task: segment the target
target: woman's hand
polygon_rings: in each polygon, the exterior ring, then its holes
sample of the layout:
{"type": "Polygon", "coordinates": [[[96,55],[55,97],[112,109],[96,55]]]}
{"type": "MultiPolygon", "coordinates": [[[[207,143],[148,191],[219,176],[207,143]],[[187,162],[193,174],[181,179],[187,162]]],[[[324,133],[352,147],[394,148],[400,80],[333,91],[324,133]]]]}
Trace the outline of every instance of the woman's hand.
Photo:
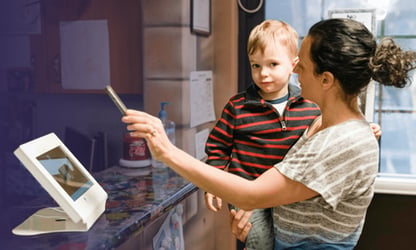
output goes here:
{"type": "Polygon", "coordinates": [[[246,242],[247,236],[250,230],[252,225],[249,221],[249,219],[252,213],[252,211],[246,211],[241,209],[237,211],[235,209],[231,209],[230,211],[231,227],[231,231],[236,238],[242,242],[246,242]]]}
{"type": "Polygon", "coordinates": [[[165,132],[165,130],[161,121],[159,118],[152,116],[144,112],[129,109],[122,118],[122,122],[127,123],[127,130],[130,131],[130,135],[134,137],[140,137],[146,139],[149,148],[151,152],[153,158],[163,162],[163,159],[166,159],[168,154],[174,146],[173,145],[168,138],[165,132]]]}
{"type": "Polygon", "coordinates": [[[379,125],[375,123],[370,123],[370,126],[374,134],[374,135],[376,138],[378,140],[382,134],[382,131],[380,125],[379,125]]]}

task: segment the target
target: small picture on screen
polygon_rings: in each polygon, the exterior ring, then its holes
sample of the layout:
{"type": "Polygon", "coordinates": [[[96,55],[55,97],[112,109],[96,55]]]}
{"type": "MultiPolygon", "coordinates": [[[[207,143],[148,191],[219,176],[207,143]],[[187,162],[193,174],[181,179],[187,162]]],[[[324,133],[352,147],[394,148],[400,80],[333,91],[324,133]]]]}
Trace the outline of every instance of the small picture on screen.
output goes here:
{"type": "Polygon", "coordinates": [[[83,194],[93,185],[92,181],[87,178],[65,154],[65,153],[59,146],[37,157],[37,159],[42,165],[54,178],[71,198],[75,201],[83,194]]]}

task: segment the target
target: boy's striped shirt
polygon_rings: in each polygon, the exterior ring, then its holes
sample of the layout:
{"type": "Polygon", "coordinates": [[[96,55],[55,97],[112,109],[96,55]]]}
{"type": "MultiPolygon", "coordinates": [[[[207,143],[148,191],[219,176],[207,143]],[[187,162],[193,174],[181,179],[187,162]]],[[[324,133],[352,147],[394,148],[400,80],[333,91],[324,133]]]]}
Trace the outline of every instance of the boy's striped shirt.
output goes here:
{"type": "Polygon", "coordinates": [[[221,116],[216,125],[212,130],[206,144],[206,152],[208,156],[207,163],[212,166],[222,169],[228,167],[228,171],[249,179],[253,179],[257,177],[275,164],[281,161],[287,152],[320,113],[319,109],[317,105],[299,96],[300,92],[299,88],[293,85],[289,85],[289,97],[283,114],[279,114],[273,107],[273,106],[258,95],[255,85],[251,85],[246,91],[231,98],[224,108],[221,116]]]}

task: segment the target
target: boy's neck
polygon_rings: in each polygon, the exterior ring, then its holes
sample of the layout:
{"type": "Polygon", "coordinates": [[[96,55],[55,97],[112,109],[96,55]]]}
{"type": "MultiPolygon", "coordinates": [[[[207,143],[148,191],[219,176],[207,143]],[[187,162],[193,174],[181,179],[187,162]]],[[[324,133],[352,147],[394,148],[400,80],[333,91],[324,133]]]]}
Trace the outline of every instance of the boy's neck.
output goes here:
{"type": "Polygon", "coordinates": [[[287,101],[289,97],[289,93],[287,93],[287,94],[281,97],[270,100],[265,100],[268,102],[272,104],[277,104],[287,101]]]}
{"type": "Polygon", "coordinates": [[[258,94],[265,100],[271,101],[274,100],[284,97],[289,94],[288,87],[287,87],[285,88],[284,88],[279,91],[278,91],[271,93],[262,93],[260,89],[258,92],[258,94]]]}

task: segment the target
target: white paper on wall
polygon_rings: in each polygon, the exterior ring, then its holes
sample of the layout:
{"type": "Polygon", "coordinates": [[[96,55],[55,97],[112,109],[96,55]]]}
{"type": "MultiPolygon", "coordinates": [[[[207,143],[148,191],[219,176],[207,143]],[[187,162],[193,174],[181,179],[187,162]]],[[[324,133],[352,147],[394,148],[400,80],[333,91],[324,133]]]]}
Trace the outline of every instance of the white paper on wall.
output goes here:
{"type": "Polygon", "coordinates": [[[207,156],[205,152],[205,144],[208,138],[209,134],[209,129],[205,129],[200,131],[195,134],[195,157],[200,160],[204,159],[207,156]]]}
{"type": "Polygon", "coordinates": [[[214,102],[213,93],[213,88],[212,71],[194,71],[190,73],[190,128],[215,120],[214,102]]]}
{"type": "Polygon", "coordinates": [[[60,57],[61,63],[61,81],[63,89],[104,89],[106,85],[110,85],[110,66],[109,43],[109,37],[107,20],[82,20],[78,21],[72,21],[60,22],[60,27],[61,53],[60,57]]]}

